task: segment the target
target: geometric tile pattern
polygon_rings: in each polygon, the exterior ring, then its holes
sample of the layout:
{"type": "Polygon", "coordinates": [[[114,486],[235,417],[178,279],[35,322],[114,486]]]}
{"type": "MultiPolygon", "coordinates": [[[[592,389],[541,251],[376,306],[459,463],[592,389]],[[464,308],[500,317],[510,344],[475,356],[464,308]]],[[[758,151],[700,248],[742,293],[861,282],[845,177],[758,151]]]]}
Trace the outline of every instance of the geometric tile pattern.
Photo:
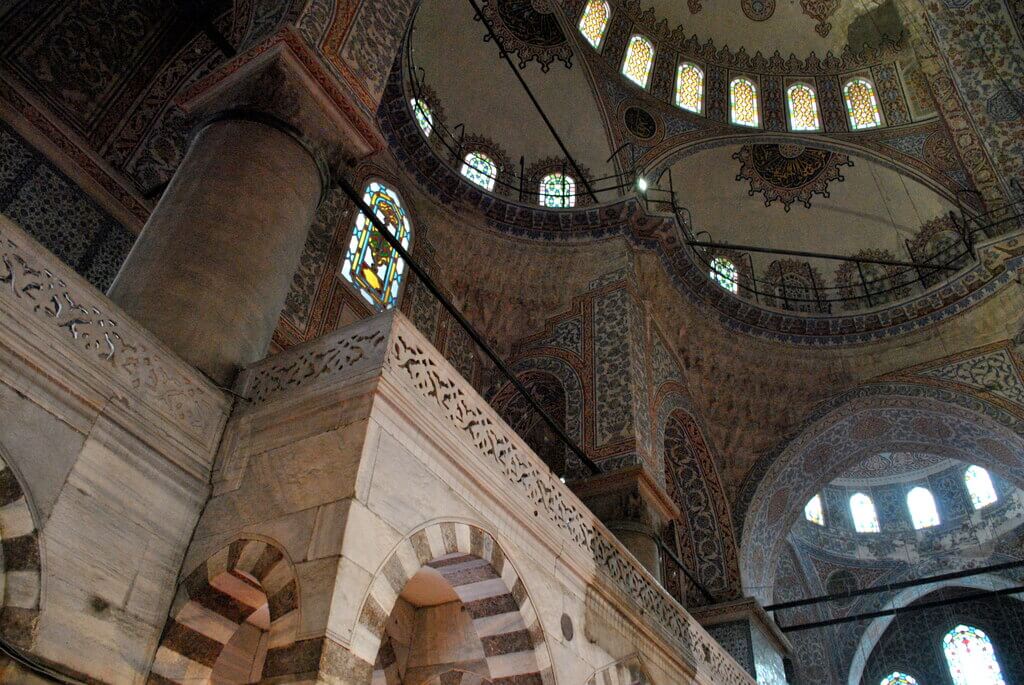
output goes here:
{"type": "Polygon", "coordinates": [[[0,121],[0,213],[5,214],[55,255],[103,292],[108,288],[134,242],[134,235],[98,205],[84,192],[9,127],[0,121]]]}

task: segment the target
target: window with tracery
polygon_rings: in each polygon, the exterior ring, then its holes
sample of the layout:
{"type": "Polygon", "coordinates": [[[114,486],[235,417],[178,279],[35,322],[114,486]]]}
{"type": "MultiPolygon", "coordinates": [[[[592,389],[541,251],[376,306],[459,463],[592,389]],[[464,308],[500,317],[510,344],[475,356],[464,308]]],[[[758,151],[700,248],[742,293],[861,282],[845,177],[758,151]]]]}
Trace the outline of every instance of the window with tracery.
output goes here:
{"type": "Polygon", "coordinates": [[[820,526],[825,526],[822,502],[820,495],[817,494],[809,500],[805,506],[804,511],[805,519],[820,526]]]}
{"type": "Polygon", "coordinates": [[[739,125],[754,127],[759,126],[759,113],[757,99],[757,88],[753,82],[745,78],[736,78],[730,84],[730,114],[732,123],[739,125]]]}
{"type": "Polygon", "coordinates": [[[481,152],[470,152],[465,157],[460,173],[466,178],[477,185],[489,191],[493,190],[497,177],[497,166],[491,157],[481,152]]]}
{"type": "Polygon", "coordinates": [[[699,67],[691,63],[684,63],[678,66],[675,95],[676,105],[686,110],[699,114],[702,110],[704,79],[704,73],[699,67]]]}
{"type": "Polygon", "coordinates": [[[576,185],[573,177],[560,173],[553,173],[545,175],[541,180],[539,192],[540,204],[545,207],[554,208],[562,208],[573,207],[575,203],[576,185]]]}
{"type": "Polygon", "coordinates": [[[791,131],[815,131],[820,129],[820,122],[815,92],[811,87],[805,84],[794,84],[787,89],[787,98],[791,131]]]}
{"type": "Polygon", "coordinates": [[[933,495],[928,489],[920,486],[910,490],[907,495],[907,505],[914,528],[918,530],[939,525],[940,519],[933,495]]]}
{"type": "Polygon", "coordinates": [[[873,128],[881,125],[881,117],[877,99],[872,84],[866,80],[858,78],[850,80],[844,85],[843,92],[851,129],[858,130],[873,128]]]}
{"type": "Polygon", "coordinates": [[[880,681],[880,685],[918,685],[916,679],[909,675],[898,671],[895,671],[880,681]]]}
{"type": "Polygon", "coordinates": [[[879,523],[875,507],[872,500],[868,495],[858,492],[851,496],[849,502],[851,514],[855,530],[861,533],[876,533],[880,531],[879,523]]]}
{"type": "Polygon", "coordinates": [[[604,36],[610,16],[610,5],[604,0],[590,0],[585,7],[579,23],[579,31],[595,49],[599,48],[604,36]]]}
{"type": "Polygon", "coordinates": [[[416,120],[425,137],[429,137],[432,131],[433,125],[433,116],[429,107],[426,102],[420,99],[413,98],[409,101],[416,120]]]}
{"type": "Polygon", "coordinates": [[[996,502],[998,498],[990,476],[986,469],[976,465],[972,465],[965,472],[964,477],[965,485],[974,508],[979,509],[996,502]]]}
{"type": "Polygon", "coordinates": [[[948,632],[943,639],[943,649],[950,675],[954,685],[1006,685],[1000,666],[995,656],[992,641],[984,632],[976,627],[960,624],[948,632]]]}
{"type": "Polygon", "coordinates": [[[652,43],[644,37],[639,35],[633,35],[629,42],[622,68],[622,73],[628,78],[642,88],[646,88],[652,68],[654,59],[654,49],[652,43]]]}
{"type": "MultiPolygon", "coordinates": [[[[404,261],[361,211],[357,216],[342,268],[342,276],[355,286],[366,300],[377,310],[391,309],[397,301],[405,269],[404,261]]],[[[385,185],[376,181],[368,184],[364,191],[363,201],[372,209],[374,214],[400,242],[403,247],[408,249],[411,237],[411,223],[396,192],[385,185]]]]}
{"type": "Polygon", "coordinates": [[[710,263],[710,274],[711,279],[723,288],[730,292],[734,293],[738,293],[738,273],[736,268],[732,261],[724,257],[719,256],[712,259],[710,263]]]}

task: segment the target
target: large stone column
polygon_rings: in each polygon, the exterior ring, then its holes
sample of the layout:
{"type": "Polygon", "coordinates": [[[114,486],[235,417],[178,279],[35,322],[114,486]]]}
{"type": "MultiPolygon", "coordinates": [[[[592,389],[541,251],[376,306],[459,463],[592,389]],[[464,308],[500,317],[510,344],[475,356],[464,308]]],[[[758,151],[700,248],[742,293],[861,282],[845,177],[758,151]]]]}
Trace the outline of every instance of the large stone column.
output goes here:
{"type": "Polygon", "coordinates": [[[261,359],[267,351],[321,193],[325,191],[325,179],[312,151],[292,127],[271,117],[227,113],[201,128],[109,291],[111,298],[187,361],[218,382],[229,383],[238,367],[261,359]]]}

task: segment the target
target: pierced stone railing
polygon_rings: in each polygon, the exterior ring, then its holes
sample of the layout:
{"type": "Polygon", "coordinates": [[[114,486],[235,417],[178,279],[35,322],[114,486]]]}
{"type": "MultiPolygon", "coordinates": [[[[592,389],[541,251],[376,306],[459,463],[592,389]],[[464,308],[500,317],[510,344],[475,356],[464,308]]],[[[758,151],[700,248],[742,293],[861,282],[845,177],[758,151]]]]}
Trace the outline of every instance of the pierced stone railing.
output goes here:
{"type": "Polygon", "coordinates": [[[286,351],[249,368],[240,376],[236,391],[256,405],[300,389],[306,393],[314,386],[326,386],[378,374],[427,405],[428,412],[448,422],[454,433],[480,457],[479,465],[499,475],[523,505],[522,510],[534,512],[533,521],[543,521],[582,567],[596,567],[603,585],[618,592],[633,609],[634,620],[648,623],[708,682],[724,685],[754,682],[750,675],[687,613],[602,524],[404,316],[394,311],[363,321],[312,342],[286,351]]]}
{"type": "Polygon", "coordinates": [[[114,403],[161,433],[171,442],[178,445],[186,456],[181,465],[206,480],[230,406],[226,396],[92,286],[11,221],[0,214],[0,342],[26,358],[35,360],[43,371],[56,375],[76,393],[114,403]]]}

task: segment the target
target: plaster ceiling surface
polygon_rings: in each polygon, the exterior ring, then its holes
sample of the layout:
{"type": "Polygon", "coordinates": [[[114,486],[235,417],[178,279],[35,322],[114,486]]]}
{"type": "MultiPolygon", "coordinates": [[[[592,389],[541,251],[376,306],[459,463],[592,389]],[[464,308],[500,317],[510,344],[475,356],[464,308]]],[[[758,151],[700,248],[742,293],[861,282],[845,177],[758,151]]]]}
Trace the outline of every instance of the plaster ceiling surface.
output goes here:
{"type": "Polygon", "coordinates": [[[822,58],[829,52],[840,56],[846,47],[859,51],[866,46],[876,47],[884,42],[898,40],[902,31],[901,21],[893,1],[845,0],[646,0],[639,5],[644,10],[651,9],[658,18],[666,21],[670,29],[681,26],[685,37],[696,36],[701,43],[711,39],[719,49],[727,46],[734,52],[742,48],[750,55],[760,52],[766,57],[778,52],[784,59],[793,54],[802,59],[812,53],[822,58]]]}
{"type": "Polygon", "coordinates": [[[895,452],[887,452],[877,454],[850,468],[839,477],[833,481],[833,485],[848,486],[865,483],[877,484],[914,481],[950,467],[958,462],[954,460],[925,453],[895,452]]]}
{"type": "MultiPolygon", "coordinates": [[[[674,186],[682,204],[691,212],[694,232],[707,231],[714,241],[769,248],[850,256],[866,250],[888,251],[896,259],[908,259],[905,239],[913,239],[925,223],[944,216],[955,207],[941,196],[915,180],[870,160],[796,145],[755,144],[748,146],[724,146],[700,152],[677,161],[671,168],[674,186]]],[[[840,262],[816,259],[811,261],[828,279],[840,262]]],[[[753,254],[755,265],[780,258],[773,254],[753,254]]]]}
{"type": "MultiPolygon", "coordinates": [[[[564,159],[564,154],[508,65],[500,57],[493,41],[485,42],[486,30],[482,23],[474,20],[472,7],[467,1],[424,0],[416,17],[411,42],[414,63],[443,108],[445,123],[450,130],[464,123],[466,136],[481,136],[501,146],[518,173],[519,157],[524,156],[526,167],[548,158],[564,159]]],[[[482,4],[505,45],[522,50],[510,54],[516,65],[530,57],[520,71],[572,156],[593,178],[606,175],[611,151],[601,114],[585,71],[573,54],[576,41],[559,29],[554,15],[535,12],[529,3],[512,0],[482,4]],[[554,26],[558,33],[543,39],[551,45],[536,52],[515,36],[535,37],[554,26]],[[518,23],[497,13],[510,11],[505,5],[513,4],[518,23]],[[560,56],[544,66],[540,62],[556,54],[560,56]],[[560,59],[567,56],[570,68],[560,59]]]]}

